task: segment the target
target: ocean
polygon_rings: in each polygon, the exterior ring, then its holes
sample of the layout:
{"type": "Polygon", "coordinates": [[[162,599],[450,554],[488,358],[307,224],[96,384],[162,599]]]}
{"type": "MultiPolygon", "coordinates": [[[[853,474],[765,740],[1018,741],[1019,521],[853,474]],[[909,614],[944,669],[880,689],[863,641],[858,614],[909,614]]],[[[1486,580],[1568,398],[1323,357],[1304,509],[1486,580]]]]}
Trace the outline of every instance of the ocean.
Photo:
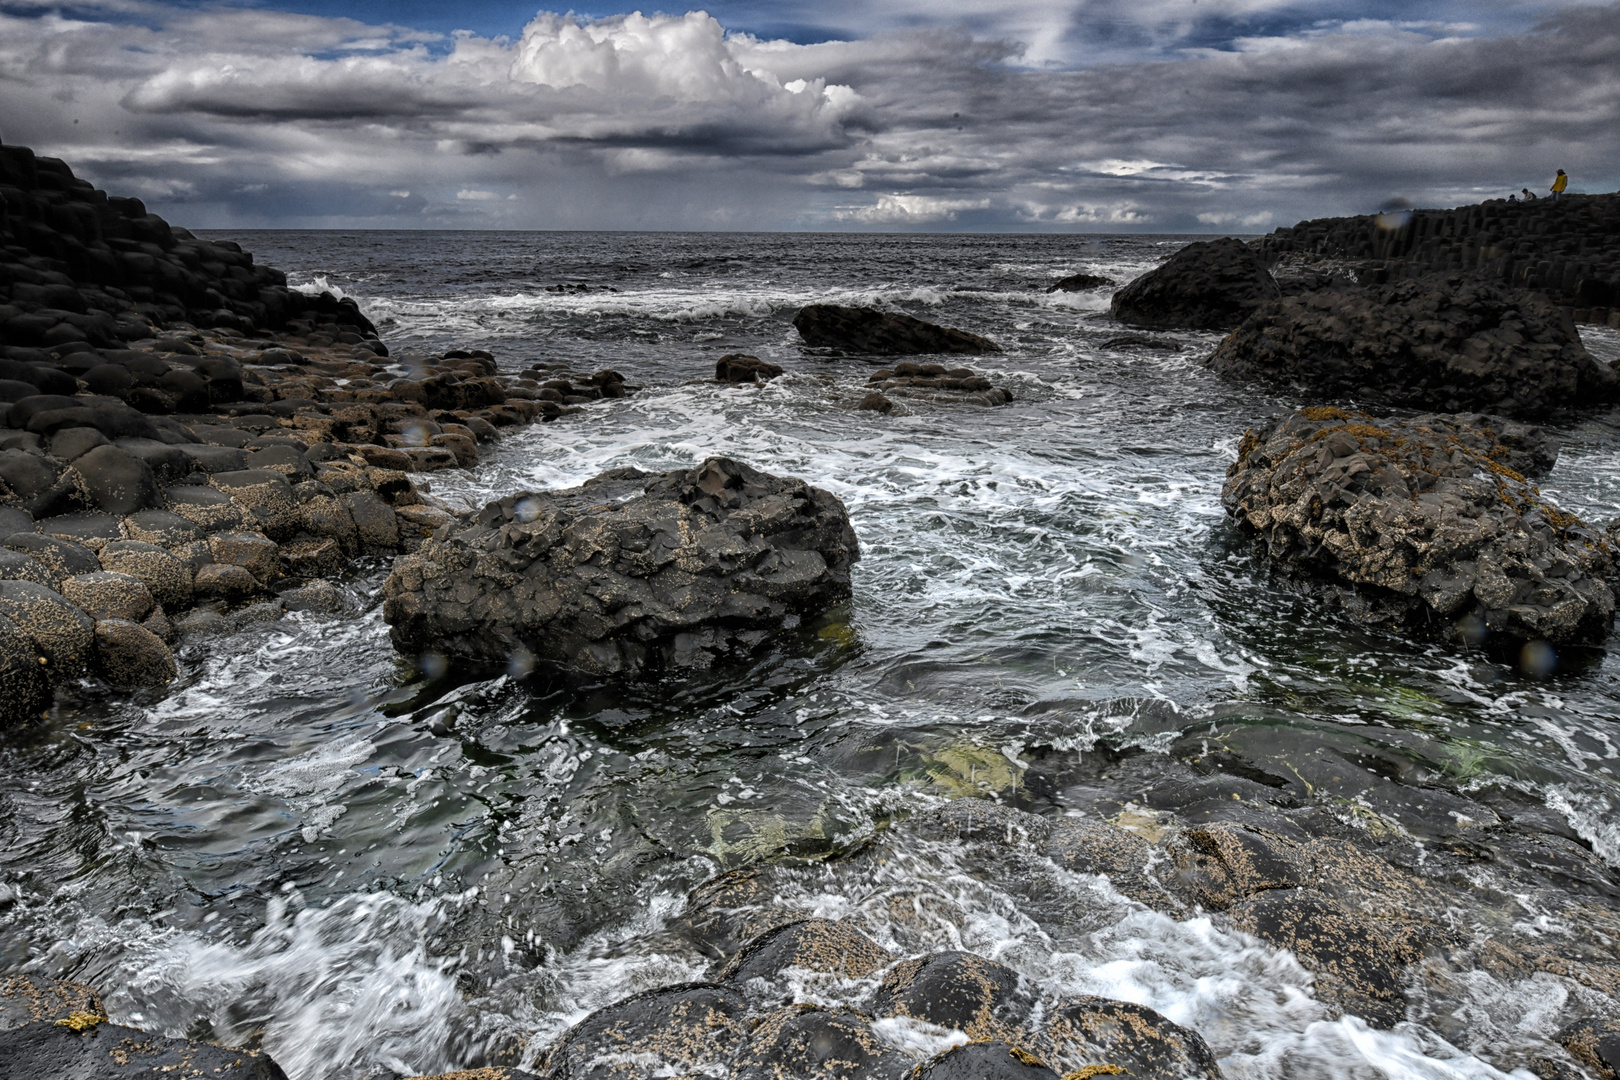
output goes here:
{"type": "MultiPolygon", "coordinates": [[[[432,495],[466,509],[515,490],[573,486],[608,468],[675,469],[719,453],[829,489],[845,501],[862,545],[852,596],[803,654],[767,656],[748,670],[637,687],[424,677],[391,649],[378,598],[387,563],[367,563],[342,583],[352,611],[341,618],[305,613],[182,645],[177,683],[135,696],[71,689],[47,723],[0,736],[0,965],[70,975],[102,988],[114,1019],[151,1029],[264,1046],[294,1080],[394,1077],[478,1064],[507,1052],[526,1065],[571,1022],[638,989],[701,978],[712,960],[678,931],[689,890],[725,870],[770,867],[774,905],[854,921],[898,953],[964,948],[1009,964],[1047,996],[1089,992],[1144,1003],[1206,1035],[1231,1080],[1501,1077],[1502,1047],[1549,1047],[1572,992],[1551,977],[1486,973],[1411,992],[1410,1023],[1381,1031],[1325,1007],[1296,959],[1201,912],[1174,919],[1128,900],[1097,876],[1043,870],[1041,890],[976,870],[946,845],[915,844],[877,870],[854,859],[899,822],[964,794],[998,799],[1049,817],[1111,818],[1151,835],[1171,822],[1142,778],[1159,766],[1273,778],[1348,826],[1443,847],[1460,826],[1437,792],[1589,850],[1596,868],[1568,887],[1613,897],[1620,863],[1620,663],[1610,650],[1569,651],[1550,675],[1346,620],[1272,572],[1221,510],[1220,486],[1243,432],[1310,401],[1299,393],[1225,382],[1201,367],[1217,334],[1152,333],[1158,349],[1119,345],[1106,290],[1047,292],[1057,278],[1086,271],[1125,283],[1192,238],[1167,237],[219,231],[302,284],[354,296],[399,360],[453,347],[490,349],[504,371],[549,364],[620,371],[640,391],[504,437],[477,470],[433,473],[432,495]],[[965,362],[1014,394],[1002,408],[899,397],[895,414],[854,411],[876,364],[806,351],[790,322],[801,304],[824,301],[887,307],[991,337],[1005,352],[965,362]],[[782,365],[786,374],[757,388],[714,384],[714,360],[739,351],[782,365]],[[897,896],[931,897],[930,918],[901,925],[883,916],[897,896]]],[[[1620,507],[1620,427],[1610,413],[1558,427],[1564,450],[1542,489],[1564,509],[1604,522],[1620,507]]],[[[1595,356],[1620,356],[1620,331],[1581,328],[1595,356]]],[[[1556,940],[1557,920],[1527,901],[1521,919],[1556,940]]],[[[826,1002],[855,1001],[862,988],[821,989],[826,1002]]]]}

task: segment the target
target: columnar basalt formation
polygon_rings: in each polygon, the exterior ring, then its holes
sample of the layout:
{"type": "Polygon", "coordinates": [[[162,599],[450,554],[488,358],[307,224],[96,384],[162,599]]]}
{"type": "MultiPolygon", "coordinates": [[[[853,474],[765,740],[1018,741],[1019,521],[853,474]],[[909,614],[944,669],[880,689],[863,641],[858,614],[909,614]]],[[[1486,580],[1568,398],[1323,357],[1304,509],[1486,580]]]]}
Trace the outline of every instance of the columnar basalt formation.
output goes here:
{"type": "Polygon", "coordinates": [[[417,553],[399,559],[384,589],[384,614],[398,648],[501,666],[522,655],[587,672],[633,675],[648,671],[707,667],[724,658],[741,657],[850,595],[850,567],[859,557],[858,545],[841,500],[800,480],[772,476],[726,458],[711,458],[694,469],[651,474],[632,469],[612,470],[575,489],[515,494],[485,507],[470,526],[437,532],[417,553]]]}
{"type": "Polygon", "coordinates": [[[74,176],[64,163],[15,146],[0,146],[0,687],[0,722],[16,721],[43,710],[59,680],[89,673],[118,686],[160,686],[177,674],[170,647],[178,634],[340,601],[329,581],[358,556],[407,552],[452,518],[412,484],[416,473],[473,466],[500,428],[577,413],[590,402],[623,397],[635,389],[615,370],[575,376],[560,365],[504,374],[482,349],[393,358],[353,299],[289,289],[282,272],[258,265],[234,243],[203,241],[147,212],[138,200],[109,196],[74,176]]]}
{"type": "Polygon", "coordinates": [[[1468,642],[1542,640],[1556,645],[1598,642],[1608,634],[1614,613],[1615,551],[1607,535],[1552,505],[1525,476],[1550,468],[1554,454],[1539,431],[1498,418],[1475,415],[1380,419],[1332,407],[1298,410],[1275,425],[1245,434],[1223,490],[1223,503],[1240,524],[1265,542],[1268,558],[1321,584],[1323,591],[1371,620],[1404,624],[1468,642]]]}
{"type": "Polygon", "coordinates": [[[1571,309],[1576,322],[1620,326],[1620,195],[1570,195],[1555,202],[1545,198],[1527,202],[1494,200],[1450,210],[1425,209],[1391,214],[1310,220],[1277,230],[1256,244],[1268,261],[1286,253],[1302,253],[1364,263],[1363,279],[1375,283],[1438,273],[1472,272],[1502,283],[1544,293],[1552,302],[1571,309]]]}

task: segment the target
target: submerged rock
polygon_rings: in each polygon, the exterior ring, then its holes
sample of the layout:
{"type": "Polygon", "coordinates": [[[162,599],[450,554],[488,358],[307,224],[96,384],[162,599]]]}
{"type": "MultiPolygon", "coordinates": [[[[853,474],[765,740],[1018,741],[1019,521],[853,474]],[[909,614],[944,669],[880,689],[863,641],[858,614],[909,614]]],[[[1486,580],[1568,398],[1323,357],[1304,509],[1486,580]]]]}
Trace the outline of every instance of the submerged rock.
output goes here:
{"type": "MultiPolygon", "coordinates": [[[[887,401],[886,393],[943,403],[960,402],[995,406],[1010,403],[1013,399],[1011,392],[1003,388],[993,386],[989,379],[965,367],[950,369],[941,364],[905,361],[874,373],[868,380],[868,399],[875,393],[887,401]]],[[[869,408],[864,399],[859,408],[869,408]]]]}
{"type": "Polygon", "coordinates": [[[1280,297],[1280,292],[1260,256],[1243,242],[1230,238],[1188,244],[1155,269],[1137,278],[1113,296],[1110,310],[1113,317],[1123,323],[1153,329],[1179,328],[1204,330],[1231,329],[1262,304],[1280,297]]]}
{"type": "Polygon", "coordinates": [[[1301,410],[1268,428],[1246,433],[1223,489],[1223,503],[1240,524],[1264,539],[1271,560],[1324,581],[1329,595],[1369,620],[1392,621],[1476,644],[1491,635],[1511,642],[1542,639],[1555,645],[1598,642],[1610,629],[1616,601],[1610,585],[1616,555],[1607,536],[1547,502],[1523,474],[1551,460],[1545,439],[1536,430],[1482,416],[1423,416],[1397,422],[1327,408],[1301,410]]]}
{"type": "Polygon", "coordinates": [[[570,490],[517,494],[485,506],[471,525],[425,541],[417,553],[399,558],[384,588],[384,616],[400,650],[505,665],[513,656],[530,656],[588,672],[631,674],[671,668],[705,668],[723,657],[744,655],[850,595],[850,569],[860,552],[841,500],[800,480],[772,476],[727,458],[711,458],[695,468],[654,475],[631,469],[614,470],[570,490]]]}
{"type": "Polygon", "coordinates": [[[1045,291],[1049,293],[1061,291],[1066,292],[1075,292],[1098,288],[1113,286],[1116,282],[1109,277],[1084,273],[1077,273],[1060,279],[1047,287],[1045,291]]]}
{"type": "Polygon", "coordinates": [[[1469,277],[1414,279],[1376,288],[1328,287],[1278,299],[1257,309],[1217,347],[1206,363],[1217,372],[1238,378],[1299,383],[1322,397],[1346,397],[1442,411],[1483,410],[1511,417],[1539,417],[1620,399],[1620,375],[1588,354],[1570,318],[1542,297],[1469,277]]]}
{"type": "Polygon", "coordinates": [[[815,303],[801,308],[794,318],[794,325],[807,345],[831,348],[851,353],[880,355],[953,354],[978,355],[1001,352],[1000,347],[986,338],[961,330],[939,326],[904,314],[879,312],[874,309],[815,303]]]}

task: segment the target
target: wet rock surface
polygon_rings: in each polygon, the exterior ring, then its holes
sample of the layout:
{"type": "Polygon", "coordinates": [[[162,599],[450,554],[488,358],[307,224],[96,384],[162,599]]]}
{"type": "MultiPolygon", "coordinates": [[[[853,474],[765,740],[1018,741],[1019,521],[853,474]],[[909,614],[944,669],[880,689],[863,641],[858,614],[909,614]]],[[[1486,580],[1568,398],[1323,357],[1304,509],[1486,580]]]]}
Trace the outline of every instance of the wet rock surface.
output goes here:
{"type": "Polygon", "coordinates": [[[1397,622],[1464,642],[1542,640],[1558,645],[1600,641],[1609,631],[1614,610],[1612,546],[1606,535],[1554,507],[1523,474],[1542,470],[1551,455],[1540,433],[1501,419],[1470,415],[1387,420],[1328,408],[1299,410],[1274,426],[1246,434],[1223,490],[1223,503],[1240,524],[1264,540],[1268,557],[1280,566],[1323,580],[1330,596],[1364,618],[1397,622]]]}
{"type": "Polygon", "coordinates": [[[729,459],[711,458],[696,468],[657,475],[630,469],[606,473],[573,490],[516,494],[484,507],[472,524],[425,541],[419,551],[398,561],[384,589],[384,614],[397,647],[411,655],[429,652],[503,666],[520,654],[588,672],[634,675],[646,671],[707,667],[725,657],[744,656],[850,595],[849,568],[859,558],[858,543],[839,499],[800,480],[771,476],[729,459]]]}
{"type": "Polygon", "coordinates": [[[606,1080],[644,1076],[658,1067],[677,1069],[673,1075],[696,1071],[713,1062],[728,1060],[746,1032],[742,1019],[748,1008],[744,996],[736,990],[715,985],[695,983],[643,992],[595,1013],[568,1031],[548,1053],[540,1075],[548,1080],[606,1080]]]}
{"type": "Polygon", "coordinates": [[[1154,1010],[1138,1004],[1090,996],[1061,1001],[1048,1019],[1042,1044],[1050,1058],[1070,1069],[1102,1066],[1120,1069],[1124,1075],[1142,1080],[1223,1080],[1217,1059],[1201,1035],[1171,1021],[1154,1010]]]}
{"type": "Polygon", "coordinates": [[[1413,280],[1375,287],[1336,285],[1273,300],[1250,313],[1206,361],[1212,369],[1232,377],[1298,384],[1325,398],[1346,398],[1441,411],[1482,410],[1519,419],[1541,417],[1620,399],[1620,375],[1588,354],[1569,318],[1541,296],[1462,276],[1413,280]]]}
{"type": "Polygon", "coordinates": [[[815,303],[801,308],[794,318],[794,325],[807,345],[847,353],[877,355],[953,354],[978,355],[1001,352],[1000,347],[983,337],[966,331],[939,326],[904,314],[880,312],[872,309],[815,303]]]}
{"type": "Polygon", "coordinates": [[[220,1077],[231,1080],[287,1080],[284,1072],[269,1058],[254,1051],[232,1049],[148,1033],[107,1022],[91,1022],[78,1031],[74,1026],[52,1022],[35,1022],[0,1032],[0,1076],[12,1080],[52,1077],[71,1077],[75,1080],[109,1080],[145,1076],[162,1076],[185,1080],[220,1077]]]}
{"type": "Polygon", "coordinates": [[[0,977],[0,1030],[15,1028],[29,1023],[67,1020],[75,1016],[106,1018],[105,1008],[98,993],[93,988],[81,983],[29,974],[20,974],[0,977]]]}
{"type": "Polygon", "coordinates": [[[783,368],[750,355],[738,354],[729,354],[720,357],[716,364],[715,377],[717,381],[733,384],[764,382],[783,373],[783,368]]]}
{"type": "Polygon", "coordinates": [[[1260,255],[1239,240],[1225,238],[1186,245],[1158,267],[1136,279],[1114,295],[1109,309],[1115,319],[1130,325],[1154,329],[1187,329],[1210,330],[1231,329],[1263,304],[1281,296],[1260,255]]]}
{"type": "Polygon", "coordinates": [[[1045,291],[1049,293],[1056,292],[1076,292],[1116,285],[1113,279],[1105,276],[1086,273],[1077,273],[1062,278],[1048,286],[1045,291]]]}

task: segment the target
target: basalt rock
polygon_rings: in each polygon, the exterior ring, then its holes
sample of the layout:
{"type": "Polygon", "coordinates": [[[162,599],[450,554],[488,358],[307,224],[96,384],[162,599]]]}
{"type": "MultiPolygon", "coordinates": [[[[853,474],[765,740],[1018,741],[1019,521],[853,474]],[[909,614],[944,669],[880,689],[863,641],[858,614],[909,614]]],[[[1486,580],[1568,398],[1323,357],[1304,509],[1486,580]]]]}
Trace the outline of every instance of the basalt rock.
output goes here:
{"type": "Polygon", "coordinates": [[[740,1080],[782,1080],[785,1076],[832,1080],[899,1080],[909,1072],[913,1062],[878,1040],[867,1019],[847,1009],[829,1010],[800,1005],[780,1009],[766,1015],[753,1027],[733,1058],[729,1075],[740,1080]]]}
{"type": "Polygon", "coordinates": [[[0,1030],[12,1029],[33,1022],[51,1022],[67,1020],[75,1016],[106,1018],[106,1011],[99,995],[93,988],[81,983],[29,974],[18,974],[0,979],[0,1030]]]}
{"type": "Polygon", "coordinates": [[[871,1004],[875,1016],[902,1016],[965,1032],[973,1040],[1026,1037],[1021,1025],[1034,1003],[1022,988],[1018,973],[994,961],[966,952],[946,952],[897,964],[886,976],[871,1004]]]}
{"type": "Polygon", "coordinates": [[[1223,489],[1223,503],[1241,526],[1264,539],[1269,559],[1318,584],[1325,595],[1366,619],[1409,626],[1467,642],[1544,640],[1554,645],[1599,642],[1609,631],[1616,603],[1611,584],[1616,553],[1606,535],[1553,506],[1523,474],[1538,470],[1551,456],[1540,432],[1510,422],[1476,415],[1424,416],[1398,422],[1329,408],[1302,410],[1267,428],[1245,434],[1223,489]]]}
{"type": "Polygon", "coordinates": [[[1554,1037],[1572,1056],[1601,1080],[1615,1080],[1620,1074],[1620,1020],[1612,1018],[1588,1018],[1571,1023],[1560,1030],[1554,1037]]]}
{"type": "Polygon", "coordinates": [[[954,354],[977,355],[1000,352],[1001,348],[984,337],[961,330],[939,326],[904,314],[879,312],[874,309],[815,303],[801,308],[794,318],[794,325],[807,345],[834,349],[845,353],[880,355],[954,354]]]}
{"type": "Polygon", "coordinates": [[[173,680],[177,673],[176,663],[166,644],[156,633],[141,624],[124,619],[113,618],[97,621],[94,626],[96,671],[111,685],[126,687],[162,686],[173,680]]]}
{"type": "Polygon", "coordinates": [[[594,1013],[564,1033],[547,1055],[541,1074],[547,1080],[627,1080],[652,1075],[689,1075],[703,1067],[727,1060],[744,1034],[745,997],[734,989],[695,982],[643,992],[594,1013]]]}
{"type": "Polygon", "coordinates": [[[1223,1076],[1214,1053],[1199,1033],[1172,1022],[1151,1008],[1133,1003],[1091,996],[1082,996],[1061,1001],[1048,1020],[1043,1044],[1049,1057],[1069,1069],[1082,1069],[1087,1066],[1110,1065],[1123,1069],[1125,1075],[1140,1080],[1222,1080],[1223,1076]]]}
{"type": "Polygon", "coordinates": [[[915,1071],[916,1080],[1051,1080],[1059,1075],[1038,1057],[1016,1044],[1004,1041],[976,1041],[949,1049],[915,1071]]]}
{"type": "Polygon", "coordinates": [[[850,595],[850,566],[859,558],[858,545],[841,500],[802,481],[769,475],[729,459],[713,457],[696,468],[657,475],[630,469],[612,471],[571,490],[517,494],[487,505],[469,526],[426,540],[418,552],[398,560],[384,588],[384,614],[397,647],[413,655],[429,651],[471,661],[505,665],[514,655],[528,655],[588,672],[632,674],[662,669],[703,668],[726,656],[742,656],[850,595]]]}
{"type": "Polygon", "coordinates": [[[1264,303],[1279,298],[1280,292],[1260,256],[1245,243],[1231,238],[1188,244],[1157,268],[1137,278],[1113,296],[1110,310],[1114,318],[1130,325],[1153,329],[1225,330],[1235,326],[1264,303]]]}
{"type": "Polygon", "coordinates": [[[862,978],[891,963],[895,957],[858,930],[844,922],[822,919],[809,919],[775,927],[744,945],[720,973],[719,981],[744,987],[755,978],[773,983],[789,968],[806,972],[831,974],[844,978],[862,978]]]}
{"type": "Polygon", "coordinates": [[[158,1035],[88,1017],[73,1024],[37,1022],[0,1032],[0,1078],[7,1080],[54,1077],[78,1080],[123,1080],[134,1076],[207,1077],[222,1080],[287,1080],[284,1072],[268,1057],[256,1051],[232,1049],[158,1035]]]}
{"type": "Polygon", "coordinates": [[[1536,418],[1620,399],[1620,374],[1587,353],[1568,315],[1532,293],[1465,277],[1415,279],[1372,288],[1341,285],[1277,299],[1257,309],[1217,347],[1206,363],[1214,370],[1231,377],[1300,384],[1323,398],[1350,398],[1439,411],[1482,410],[1509,417],[1536,418]]]}
{"type": "Polygon", "coordinates": [[[717,381],[733,384],[762,382],[782,374],[783,370],[780,366],[769,363],[751,355],[737,354],[730,354],[720,357],[716,364],[715,377],[717,381]]]}

